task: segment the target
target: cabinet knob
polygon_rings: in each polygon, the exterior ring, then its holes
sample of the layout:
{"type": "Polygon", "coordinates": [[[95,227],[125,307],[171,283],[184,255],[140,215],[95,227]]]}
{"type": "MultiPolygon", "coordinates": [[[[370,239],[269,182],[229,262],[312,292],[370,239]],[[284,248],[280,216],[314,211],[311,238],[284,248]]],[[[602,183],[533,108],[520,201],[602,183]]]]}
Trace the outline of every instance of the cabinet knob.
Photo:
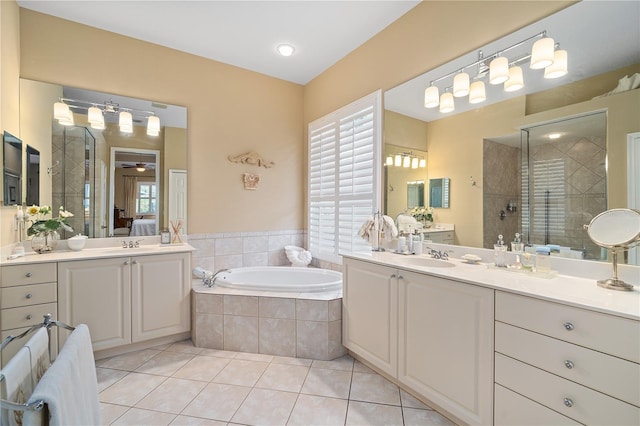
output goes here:
{"type": "Polygon", "coordinates": [[[565,406],[568,407],[573,407],[574,403],[573,402],[570,398],[564,398],[563,401],[565,406]]]}
{"type": "Polygon", "coordinates": [[[564,328],[568,331],[572,331],[574,329],[574,325],[570,322],[565,322],[564,324],[564,328]]]}
{"type": "Polygon", "coordinates": [[[392,274],[390,277],[390,279],[394,279],[398,277],[397,276],[396,274],[392,274]]]}
{"type": "Polygon", "coordinates": [[[31,272],[27,272],[25,276],[28,278],[32,277],[32,273],[31,272]]]}
{"type": "Polygon", "coordinates": [[[26,296],[27,299],[31,299],[33,297],[32,293],[28,293],[26,296]]]}
{"type": "Polygon", "coordinates": [[[136,260],[133,260],[132,262],[133,264],[137,264],[140,263],[136,260]]]}
{"type": "Polygon", "coordinates": [[[574,367],[574,363],[573,362],[569,360],[566,360],[565,359],[564,364],[567,369],[572,369],[574,367]]]}
{"type": "Polygon", "coordinates": [[[124,265],[129,265],[129,261],[127,260],[128,261],[124,261],[124,265]]]}
{"type": "Polygon", "coordinates": [[[31,320],[32,319],[32,315],[30,314],[29,313],[26,317],[27,320],[31,320]]]}
{"type": "Polygon", "coordinates": [[[398,275],[397,278],[398,280],[402,280],[403,278],[403,276],[402,275],[398,275]]]}

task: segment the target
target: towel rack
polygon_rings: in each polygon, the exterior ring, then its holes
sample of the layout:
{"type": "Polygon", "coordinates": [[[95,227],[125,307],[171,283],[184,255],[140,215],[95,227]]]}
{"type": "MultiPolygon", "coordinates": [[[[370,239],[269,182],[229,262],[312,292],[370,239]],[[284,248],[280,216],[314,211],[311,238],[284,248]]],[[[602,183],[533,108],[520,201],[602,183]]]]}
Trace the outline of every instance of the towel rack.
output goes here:
{"type": "MultiPolygon", "coordinates": [[[[0,352],[10,343],[15,340],[21,339],[34,331],[43,327],[46,327],[49,341],[49,354],[51,359],[51,338],[50,329],[54,326],[60,327],[72,331],[76,328],[59,321],[51,319],[51,314],[45,314],[43,322],[32,326],[17,336],[10,335],[5,338],[0,345],[0,352]]],[[[36,411],[41,411],[45,404],[44,402],[40,400],[25,404],[8,401],[0,399],[0,408],[16,411],[24,411],[29,410],[36,411]]],[[[0,372],[0,381],[4,379],[4,376],[0,372]]]]}

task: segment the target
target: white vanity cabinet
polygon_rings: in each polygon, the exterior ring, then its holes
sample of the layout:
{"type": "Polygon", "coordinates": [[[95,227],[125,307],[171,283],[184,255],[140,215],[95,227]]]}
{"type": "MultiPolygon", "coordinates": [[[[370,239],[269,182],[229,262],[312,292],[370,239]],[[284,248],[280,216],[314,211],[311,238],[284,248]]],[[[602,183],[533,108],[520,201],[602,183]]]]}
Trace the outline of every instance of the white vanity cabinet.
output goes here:
{"type": "Polygon", "coordinates": [[[398,290],[396,269],[345,258],[343,264],[343,345],[353,352],[361,356],[382,371],[394,377],[397,375],[398,315],[398,290]]]}
{"type": "Polygon", "coordinates": [[[425,241],[429,241],[433,243],[446,244],[454,244],[454,230],[444,230],[440,231],[434,230],[427,230],[423,232],[423,236],[425,241]]]}
{"type": "MultiPolygon", "coordinates": [[[[95,352],[106,349],[189,331],[190,327],[190,306],[189,253],[174,253],[168,254],[60,262],[58,269],[58,290],[59,320],[69,324],[86,323],[89,327],[95,352]]],[[[60,345],[66,339],[67,333],[60,332],[60,345]]]]}
{"type": "MultiPolygon", "coordinates": [[[[38,264],[4,266],[0,267],[0,341],[11,335],[18,335],[28,327],[42,322],[44,314],[50,314],[56,320],[57,312],[57,290],[56,263],[42,263],[38,264]]],[[[3,366],[25,342],[15,341],[7,346],[0,354],[3,366]]],[[[57,346],[54,342],[52,349],[53,356],[57,351],[57,346]]],[[[51,331],[56,334],[56,329],[51,331]]]]}
{"type": "Polygon", "coordinates": [[[398,379],[413,390],[469,424],[487,425],[493,422],[493,361],[494,291],[486,288],[423,274],[399,270],[399,358],[398,379]]]}
{"type": "Polygon", "coordinates": [[[640,425],[640,322],[630,319],[505,292],[496,291],[495,360],[495,425],[535,424],[542,425],[573,424],[578,423],[593,424],[640,425]]]}
{"type": "Polygon", "coordinates": [[[405,385],[414,392],[437,404],[468,424],[491,424],[493,417],[493,310],[494,290],[349,258],[345,258],[343,265],[343,344],[352,352],[405,385]]]}

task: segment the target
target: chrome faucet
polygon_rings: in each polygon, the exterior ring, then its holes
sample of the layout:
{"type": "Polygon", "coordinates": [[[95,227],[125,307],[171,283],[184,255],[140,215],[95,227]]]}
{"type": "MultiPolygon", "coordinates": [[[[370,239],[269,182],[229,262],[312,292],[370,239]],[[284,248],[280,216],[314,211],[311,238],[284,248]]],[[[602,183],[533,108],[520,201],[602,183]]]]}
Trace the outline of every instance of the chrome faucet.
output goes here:
{"type": "Polygon", "coordinates": [[[433,258],[438,259],[444,260],[448,260],[449,253],[454,252],[445,250],[441,251],[429,248],[428,249],[428,254],[432,256],[433,258]]]}
{"type": "Polygon", "coordinates": [[[208,287],[212,287],[213,286],[218,275],[223,272],[230,271],[230,269],[223,268],[211,275],[205,275],[203,278],[203,284],[208,287]]]}

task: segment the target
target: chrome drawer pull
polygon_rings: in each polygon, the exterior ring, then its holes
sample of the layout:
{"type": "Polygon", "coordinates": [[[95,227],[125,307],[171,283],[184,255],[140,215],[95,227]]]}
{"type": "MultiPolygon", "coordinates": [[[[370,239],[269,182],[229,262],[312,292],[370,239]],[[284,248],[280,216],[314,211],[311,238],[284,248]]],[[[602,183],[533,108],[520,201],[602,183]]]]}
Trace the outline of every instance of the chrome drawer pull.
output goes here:
{"type": "Polygon", "coordinates": [[[125,261],[124,264],[125,265],[129,265],[129,261],[125,261]]]}
{"type": "Polygon", "coordinates": [[[397,277],[396,274],[392,274],[390,277],[390,279],[395,279],[397,277]]]}
{"type": "Polygon", "coordinates": [[[138,264],[139,262],[137,260],[133,260],[132,264],[133,263],[134,264],[138,264]]]}
{"type": "Polygon", "coordinates": [[[566,322],[565,321],[564,326],[567,331],[572,331],[574,329],[574,325],[570,322],[566,322]]]}
{"type": "Polygon", "coordinates": [[[28,293],[26,296],[27,299],[31,299],[33,297],[31,293],[28,293]]]}
{"type": "Polygon", "coordinates": [[[565,360],[564,363],[565,367],[569,369],[572,369],[574,367],[574,363],[573,362],[569,360],[565,360]]]}
{"type": "Polygon", "coordinates": [[[32,277],[32,273],[30,272],[29,271],[26,275],[27,279],[28,278],[32,277]]]}
{"type": "Polygon", "coordinates": [[[567,407],[572,407],[574,405],[573,402],[570,398],[564,398],[564,405],[567,407]]]}
{"type": "Polygon", "coordinates": [[[29,313],[26,317],[27,320],[31,320],[32,319],[32,315],[30,314],[29,313]]]}

